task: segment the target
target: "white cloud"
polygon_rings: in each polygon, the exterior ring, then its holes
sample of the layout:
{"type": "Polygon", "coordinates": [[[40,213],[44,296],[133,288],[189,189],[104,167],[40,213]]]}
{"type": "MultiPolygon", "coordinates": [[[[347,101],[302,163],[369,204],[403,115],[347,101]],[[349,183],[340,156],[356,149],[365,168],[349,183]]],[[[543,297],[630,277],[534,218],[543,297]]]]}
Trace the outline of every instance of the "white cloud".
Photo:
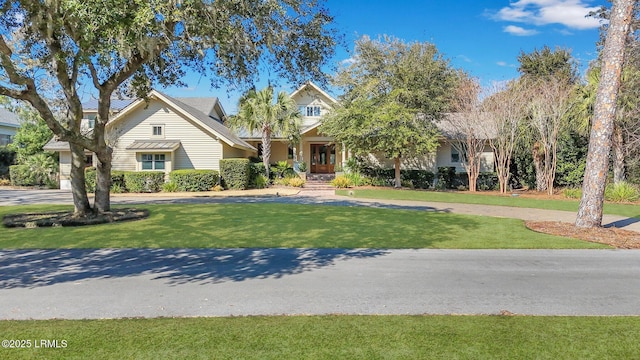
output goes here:
{"type": "Polygon", "coordinates": [[[499,61],[495,63],[497,64],[496,65],[503,67],[507,67],[514,68],[516,67],[516,65],[507,63],[508,62],[503,61],[499,61]]]}
{"type": "Polygon", "coordinates": [[[530,29],[525,29],[521,27],[512,25],[509,25],[504,28],[504,32],[509,33],[516,36],[530,36],[538,34],[538,31],[530,29]]]}
{"type": "Polygon", "coordinates": [[[352,64],[356,62],[356,59],[352,57],[345,59],[340,62],[341,65],[345,65],[347,66],[352,64]]]}
{"type": "Polygon", "coordinates": [[[598,10],[599,6],[590,6],[583,0],[518,0],[499,10],[493,17],[498,20],[524,23],[537,25],[560,24],[572,29],[577,29],[579,30],[596,28],[600,26],[600,21],[594,17],[585,17],[589,12],[598,10]]]}
{"type": "Polygon", "coordinates": [[[459,56],[455,56],[465,62],[470,63],[474,62],[468,57],[464,55],[457,55],[459,56]]]}

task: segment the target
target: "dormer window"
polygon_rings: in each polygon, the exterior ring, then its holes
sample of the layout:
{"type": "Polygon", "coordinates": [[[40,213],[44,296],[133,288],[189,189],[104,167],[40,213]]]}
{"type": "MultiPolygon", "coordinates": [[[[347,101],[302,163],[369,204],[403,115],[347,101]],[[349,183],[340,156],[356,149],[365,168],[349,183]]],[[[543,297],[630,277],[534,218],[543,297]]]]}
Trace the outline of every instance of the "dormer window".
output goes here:
{"type": "Polygon", "coordinates": [[[315,116],[316,117],[320,116],[321,114],[321,110],[320,106],[307,106],[306,109],[306,116],[311,117],[315,116]]]}
{"type": "Polygon", "coordinates": [[[152,132],[151,137],[154,138],[164,138],[164,125],[160,125],[157,124],[153,125],[152,126],[152,132]]]}

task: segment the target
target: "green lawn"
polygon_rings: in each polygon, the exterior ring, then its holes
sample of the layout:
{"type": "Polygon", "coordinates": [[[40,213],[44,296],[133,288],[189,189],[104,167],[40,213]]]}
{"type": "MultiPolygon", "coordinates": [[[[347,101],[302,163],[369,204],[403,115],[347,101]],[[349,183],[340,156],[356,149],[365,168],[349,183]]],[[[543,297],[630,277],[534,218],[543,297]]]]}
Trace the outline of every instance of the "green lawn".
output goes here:
{"type": "MultiPolygon", "coordinates": [[[[412,190],[380,189],[355,189],[351,190],[336,190],[336,194],[347,196],[351,191],[353,197],[362,198],[384,199],[395,200],[408,200],[432,202],[476,204],[546,209],[551,210],[559,210],[577,212],[579,204],[578,200],[569,199],[563,200],[547,200],[519,197],[508,195],[501,196],[496,194],[444,192],[412,190]]],[[[640,206],[633,204],[604,203],[604,213],[608,214],[640,218],[640,206]]]]}
{"type": "Polygon", "coordinates": [[[456,316],[294,316],[290,317],[262,317],[158,319],[19,321],[0,321],[2,339],[27,339],[32,341],[32,347],[23,349],[0,348],[0,358],[21,359],[45,358],[50,359],[533,359],[635,359],[640,353],[640,317],[546,317],[456,316]],[[42,340],[66,340],[66,348],[34,348],[33,343],[42,340]]]}
{"type": "MultiPolygon", "coordinates": [[[[0,248],[189,248],[241,248],[264,247],[309,248],[446,248],[469,249],[518,248],[604,248],[604,245],[532,232],[526,228],[521,220],[418,211],[341,206],[246,203],[239,204],[139,205],[150,210],[150,217],[146,220],[81,227],[22,229],[2,229],[0,248]]],[[[0,216],[9,213],[64,209],[60,206],[16,206],[12,207],[0,207],[0,216]]]]}

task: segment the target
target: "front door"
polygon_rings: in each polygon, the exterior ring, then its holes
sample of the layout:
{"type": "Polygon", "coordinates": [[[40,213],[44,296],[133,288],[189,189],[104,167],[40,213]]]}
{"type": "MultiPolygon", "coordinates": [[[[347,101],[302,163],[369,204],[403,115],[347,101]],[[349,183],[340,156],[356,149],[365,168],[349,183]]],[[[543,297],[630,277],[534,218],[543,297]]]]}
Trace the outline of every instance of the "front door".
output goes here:
{"type": "Polygon", "coordinates": [[[335,164],[336,156],[336,151],[334,145],[321,144],[311,144],[311,160],[310,173],[333,173],[335,164]]]}

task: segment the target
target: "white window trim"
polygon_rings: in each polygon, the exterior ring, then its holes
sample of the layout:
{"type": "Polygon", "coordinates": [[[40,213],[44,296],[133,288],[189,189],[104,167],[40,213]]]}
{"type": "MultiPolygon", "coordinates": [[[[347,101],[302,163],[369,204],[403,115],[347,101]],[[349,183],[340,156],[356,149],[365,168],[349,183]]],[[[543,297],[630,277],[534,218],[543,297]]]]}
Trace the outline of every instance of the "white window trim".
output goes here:
{"type": "Polygon", "coordinates": [[[165,125],[163,124],[151,124],[151,133],[150,137],[154,139],[164,139],[165,137],[165,125]],[[159,135],[155,135],[154,132],[155,128],[157,128],[158,126],[161,130],[161,134],[159,135]]]}
{"type": "Polygon", "coordinates": [[[166,171],[167,167],[167,163],[169,162],[168,157],[170,160],[170,155],[169,155],[165,153],[160,153],[149,152],[145,153],[140,153],[139,156],[140,171],[166,171]],[[144,169],[143,166],[144,161],[143,158],[146,155],[151,155],[152,157],[151,163],[153,168],[149,169],[144,169]],[[164,160],[162,161],[164,164],[164,168],[162,169],[157,169],[156,166],[156,162],[160,161],[155,159],[157,155],[161,155],[164,156],[164,160]]]}

